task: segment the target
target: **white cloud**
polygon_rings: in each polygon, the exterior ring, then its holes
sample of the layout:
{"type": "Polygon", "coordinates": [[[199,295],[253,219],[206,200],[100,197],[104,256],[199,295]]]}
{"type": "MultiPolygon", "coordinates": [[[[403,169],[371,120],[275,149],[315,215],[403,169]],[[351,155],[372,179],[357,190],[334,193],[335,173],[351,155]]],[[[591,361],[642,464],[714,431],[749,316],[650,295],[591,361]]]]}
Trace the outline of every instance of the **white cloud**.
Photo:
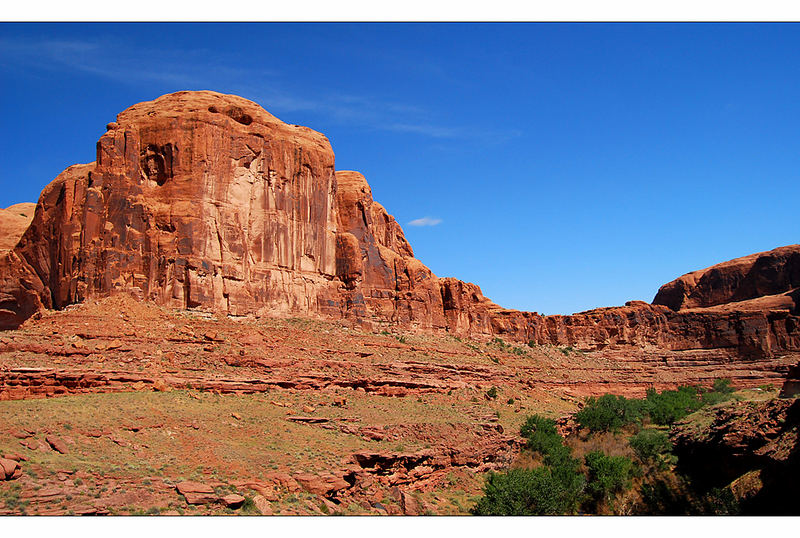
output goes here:
{"type": "Polygon", "coordinates": [[[412,226],[435,226],[441,223],[443,219],[429,217],[425,217],[416,219],[409,222],[408,224],[412,226]]]}

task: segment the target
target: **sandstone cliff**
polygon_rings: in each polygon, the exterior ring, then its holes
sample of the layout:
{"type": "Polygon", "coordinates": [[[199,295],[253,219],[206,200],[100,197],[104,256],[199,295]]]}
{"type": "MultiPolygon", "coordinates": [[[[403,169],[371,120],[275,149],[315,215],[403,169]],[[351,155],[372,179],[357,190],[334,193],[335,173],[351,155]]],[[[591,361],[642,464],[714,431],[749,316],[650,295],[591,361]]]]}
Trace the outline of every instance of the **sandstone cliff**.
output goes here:
{"type": "Polygon", "coordinates": [[[97,143],[97,162],[69,167],[43,191],[30,226],[13,249],[0,257],[0,328],[14,328],[42,308],[61,308],[89,297],[123,291],[164,306],[230,314],[295,314],[352,320],[371,328],[394,324],[407,329],[442,330],[461,335],[496,335],[515,341],[575,347],[584,350],[620,349],[681,351],[719,350],[717,360],[756,359],[800,351],[800,323],[797,302],[800,279],[800,245],[784,247],[691,273],[661,288],[652,305],[636,301],[622,307],[598,309],[569,316],[546,316],[503,309],[483,296],[478,285],[436,276],[416,258],[399,225],[373,197],[366,179],[358,172],[334,171],[334,154],[326,137],[307,128],[285,124],[248,99],[205,91],[174,93],[124,110],[97,143]]]}
{"type": "Polygon", "coordinates": [[[763,300],[753,305],[744,304],[745,301],[765,297],[772,297],[771,302],[777,306],[787,306],[797,308],[795,303],[799,303],[796,292],[800,287],[800,245],[792,245],[765,252],[751,255],[724,262],[705,269],[689,273],[661,287],[652,303],[666,306],[675,311],[716,306],[731,303],[744,303],[736,305],[736,309],[763,309],[767,302],[763,300]]]}
{"type": "Polygon", "coordinates": [[[5,209],[0,209],[0,254],[5,252],[14,248],[25,231],[29,226],[33,216],[36,204],[30,203],[20,203],[11,206],[5,209]]]}

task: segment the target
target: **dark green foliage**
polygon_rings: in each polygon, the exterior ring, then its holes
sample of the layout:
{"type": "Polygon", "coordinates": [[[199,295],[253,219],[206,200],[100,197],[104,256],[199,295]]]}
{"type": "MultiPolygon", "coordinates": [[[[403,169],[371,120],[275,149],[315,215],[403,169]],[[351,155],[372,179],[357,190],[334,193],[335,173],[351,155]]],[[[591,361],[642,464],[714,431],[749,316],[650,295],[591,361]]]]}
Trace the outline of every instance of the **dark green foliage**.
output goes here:
{"type": "Polygon", "coordinates": [[[630,438],[629,443],[641,461],[647,463],[653,462],[662,468],[665,456],[672,451],[672,446],[667,433],[655,430],[644,430],[630,438]]]}
{"type": "Polygon", "coordinates": [[[728,394],[733,393],[735,390],[730,379],[725,378],[715,379],[712,391],[716,392],[728,394]]]}
{"type": "Polygon", "coordinates": [[[731,386],[731,379],[716,379],[713,384],[712,391],[703,393],[701,397],[704,405],[712,405],[729,400],[733,397],[733,393],[736,389],[731,386]]]}
{"type": "Polygon", "coordinates": [[[645,410],[641,400],[629,399],[611,394],[607,394],[597,398],[589,397],[584,407],[575,416],[577,423],[593,432],[602,431],[616,431],[624,425],[640,422],[645,410]]]}
{"type": "Polygon", "coordinates": [[[520,430],[521,435],[527,439],[527,448],[535,452],[542,454],[547,461],[548,456],[558,459],[563,455],[564,450],[569,454],[569,449],[563,445],[563,439],[558,433],[556,429],[554,420],[534,414],[528,417],[520,430]]]}
{"type": "Polygon", "coordinates": [[[521,429],[521,435],[528,440],[527,448],[544,456],[544,466],[533,469],[516,469],[503,473],[489,475],[484,488],[484,496],[471,512],[477,515],[547,515],[570,514],[576,511],[582,499],[585,480],[579,470],[580,462],[571,456],[571,451],[564,443],[555,426],[555,421],[538,415],[532,415],[527,418],[521,429]]]}
{"type": "Polygon", "coordinates": [[[583,477],[578,474],[558,473],[547,467],[539,467],[534,469],[516,469],[503,473],[492,473],[488,476],[484,489],[484,495],[472,510],[473,515],[552,515],[571,514],[576,511],[583,484],[583,477]]]}
{"type": "Polygon", "coordinates": [[[686,493],[678,489],[673,488],[663,479],[658,478],[651,482],[643,484],[641,490],[643,506],[642,507],[642,514],[659,515],[687,515],[695,513],[691,503],[686,493]]]}
{"type": "Polygon", "coordinates": [[[704,405],[702,401],[700,388],[693,386],[681,386],[676,390],[666,390],[660,393],[651,388],[647,390],[646,400],[648,413],[653,422],[660,425],[669,425],[695,411],[704,405]]]}
{"type": "Polygon", "coordinates": [[[731,489],[728,487],[712,489],[703,499],[703,513],[711,515],[737,515],[740,510],[739,504],[731,489]]]}
{"type": "Polygon", "coordinates": [[[490,399],[496,399],[498,395],[498,391],[497,387],[493,386],[486,392],[486,396],[490,399]]]}
{"type": "Polygon", "coordinates": [[[608,456],[600,451],[593,451],[585,455],[585,461],[588,471],[588,479],[587,490],[596,501],[612,501],[615,496],[631,487],[631,480],[634,469],[633,461],[623,456],[608,456]]]}

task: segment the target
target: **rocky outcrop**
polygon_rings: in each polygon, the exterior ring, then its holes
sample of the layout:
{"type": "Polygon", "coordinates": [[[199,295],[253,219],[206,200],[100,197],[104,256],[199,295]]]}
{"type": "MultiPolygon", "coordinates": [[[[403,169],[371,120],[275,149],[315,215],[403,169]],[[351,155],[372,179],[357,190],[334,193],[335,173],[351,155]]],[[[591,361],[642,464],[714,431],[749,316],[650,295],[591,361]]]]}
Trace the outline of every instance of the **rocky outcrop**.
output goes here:
{"type": "Polygon", "coordinates": [[[90,297],[123,291],[159,305],[233,315],[300,315],[352,320],[371,328],[394,324],[405,329],[440,330],[459,335],[496,336],[520,342],[566,346],[590,351],[626,347],[675,351],[725,349],[746,360],[800,351],[800,319],[797,306],[800,263],[800,245],[784,247],[691,273],[661,288],[652,305],[636,301],[617,308],[603,308],[568,316],[549,316],[503,309],[483,296],[478,286],[451,278],[439,278],[416,258],[398,223],[373,197],[365,177],[354,171],[334,171],[334,155],[326,137],[307,128],[285,124],[252,102],[239,97],[204,91],[175,93],[131,107],[120,114],[97,143],[97,162],[69,167],[43,191],[29,228],[0,261],[0,328],[14,328],[43,308],[59,309],[90,297]]]}
{"type": "Polygon", "coordinates": [[[11,206],[5,209],[0,209],[0,255],[4,252],[13,249],[23,234],[29,226],[33,216],[36,204],[32,203],[20,203],[11,206]]]}
{"type": "MultiPolygon", "coordinates": [[[[664,305],[675,311],[687,309],[709,307],[745,301],[761,297],[790,294],[800,288],[800,245],[792,245],[727,261],[702,270],[691,272],[661,287],[653,300],[653,304],[664,305]]],[[[789,302],[796,303],[796,297],[789,302]]]]}
{"type": "Polygon", "coordinates": [[[0,270],[6,281],[25,278],[33,295],[4,284],[4,309],[17,314],[13,322],[35,310],[37,298],[46,308],[61,308],[92,295],[124,290],[162,305],[224,312],[235,315],[257,312],[336,312],[335,275],[336,228],[334,156],[327,138],[305,127],[287,125],[248,100],[210,92],[182,92],[131,107],[120,114],[97,144],[97,162],[70,167],[43,191],[30,227],[0,270]]]}
{"type": "Polygon", "coordinates": [[[800,471],[800,438],[797,433],[800,426],[800,399],[776,399],[761,402],[732,402],[701,411],[701,417],[693,415],[676,424],[670,435],[673,441],[680,471],[692,477],[694,485],[703,489],[729,486],[740,503],[742,515],[773,514],[796,514],[796,504],[793,494],[800,471]]]}

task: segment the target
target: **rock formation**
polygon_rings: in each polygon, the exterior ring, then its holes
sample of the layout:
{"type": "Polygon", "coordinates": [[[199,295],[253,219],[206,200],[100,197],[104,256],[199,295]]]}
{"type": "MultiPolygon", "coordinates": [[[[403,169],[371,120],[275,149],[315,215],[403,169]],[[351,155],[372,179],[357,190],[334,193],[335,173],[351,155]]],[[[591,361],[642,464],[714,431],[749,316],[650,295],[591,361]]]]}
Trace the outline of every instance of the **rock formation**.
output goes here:
{"type": "Polygon", "coordinates": [[[0,209],[0,255],[5,252],[14,248],[21,237],[30,224],[35,210],[36,204],[30,203],[20,203],[11,206],[5,209],[0,209]]]}
{"type": "Polygon", "coordinates": [[[766,401],[730,402],[704,410],[702,420],[685,419],[677,423],[670,433],[678,460],[678,469],[691,477],[694,485],[704,489],[729,487],[741,506],[741,515],[788,515],[797,513],[793,494],[800,471],[800,439],[797,434],[800,423],[800,399],[774,399],[766,401]]]}
{"type": "Polygon", "coordinates": [[[664,305],[675,311],[696,308],[712,307],[732,303],[740,303],[734,307],[741,310],[748,309],[763,310],[767,303],[764,299],[754,304],[745,304],[746,301],[768,297],[772,306],[793,308],[797,314],[798,296],[796,292],[800,287],[800,249],[796,244],[724,262],[705,269],[689,273],[661,287],[652,304],[664,305]]]}
{"type": "Polygon", "coordinates": [[[478,286],[449,278],[439,278],[416,258],[398,223],[373,199],[367,180],[358,172],[334,171],[334,154],[326,137],[307,128],[285,124],[252,102],[239,97],[206,91],[169,94],[122,111],[97,143],[97,162],[68,168],[43,190],[31,224],[13,249],[0,256],[0,328],[14,328],[43,308],[57,308],[121,290],[164,306],[230,314],[294,314],[353,320],[370,328],[393,324],[407,329],[444,330],[461,335],[497,335],[510,340],[600,350],[618,348],[669,350],[725,350],[725,358],[755,359],[800,351],[800,318],[798,312],[800,281],[800,244],[730,261],[686,275],[662,287],[652,304],[636,301],[623,307],[603,308],[568,316],[546,316],[503,309],[484,297],[478,286]]]}

